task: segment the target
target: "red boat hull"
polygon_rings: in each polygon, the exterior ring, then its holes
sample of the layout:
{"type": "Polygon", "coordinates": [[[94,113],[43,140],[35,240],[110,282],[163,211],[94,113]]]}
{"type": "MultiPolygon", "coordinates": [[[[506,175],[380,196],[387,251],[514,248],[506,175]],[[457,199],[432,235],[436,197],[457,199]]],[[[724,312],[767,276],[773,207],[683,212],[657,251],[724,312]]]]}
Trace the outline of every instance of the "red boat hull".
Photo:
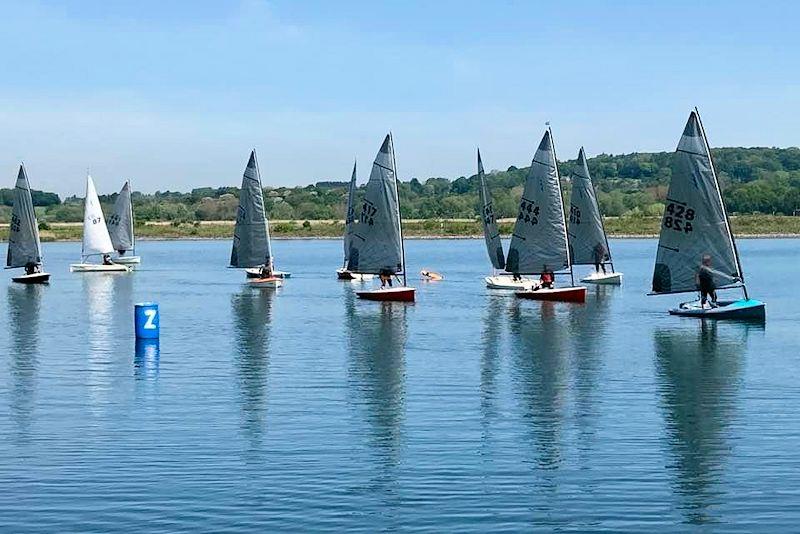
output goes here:
{"type": "Polygon", "coordinates": [[[360,291],[356,292],[357,297],[365,300],[378,301],[415,302],[415,288],[401,287],[399,288],[382,289],[366,291],[360,291]]]}
{"type": "Polygon", "coordinates": [[[533,300],[546,301],[558,301],[567,302],[584,303],[586,298],[587,288],[582,286],[574,287],[547,289],[516,291],[515,295],[520,298],[533,300]]]}

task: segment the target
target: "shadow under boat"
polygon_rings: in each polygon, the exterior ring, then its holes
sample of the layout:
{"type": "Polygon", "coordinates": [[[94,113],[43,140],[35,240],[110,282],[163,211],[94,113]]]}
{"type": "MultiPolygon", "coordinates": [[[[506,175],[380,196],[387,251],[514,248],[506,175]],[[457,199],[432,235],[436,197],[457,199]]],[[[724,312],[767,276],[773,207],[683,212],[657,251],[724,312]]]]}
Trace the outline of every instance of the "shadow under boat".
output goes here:
{"type": "Polygon", "coordinates": [[[702,321],[691,328],[656,330],[654,334],[654,356],[658,388],[670,453],[673,460],[667,467],[674,476],[675,491],[683,498],[681,509],[687,523],[698,524],[713,522],[713,507],[721,493],[726,460],[731,451],[730,441],[730,427],[735,415],[742,382],[743,361],[748,337],[752,332],[763,331],[763,326],[749,323],[702,321]]]}

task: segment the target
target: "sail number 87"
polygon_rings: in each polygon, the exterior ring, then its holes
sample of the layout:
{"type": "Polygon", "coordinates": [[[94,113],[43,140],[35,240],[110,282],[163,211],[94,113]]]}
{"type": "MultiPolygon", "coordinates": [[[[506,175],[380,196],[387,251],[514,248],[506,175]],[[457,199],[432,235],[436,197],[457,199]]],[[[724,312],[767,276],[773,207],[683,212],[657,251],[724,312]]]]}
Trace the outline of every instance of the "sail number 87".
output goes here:
{"type": "Polygon", "coordinates": [[[666,207],[663,222],[664,227],[671,229],[678,232],[691,233],[693,230],[692,222],[695,217],[695,212],[692,208],[688,208],[683,205],[673,203],[669,203],[666,207]]]}

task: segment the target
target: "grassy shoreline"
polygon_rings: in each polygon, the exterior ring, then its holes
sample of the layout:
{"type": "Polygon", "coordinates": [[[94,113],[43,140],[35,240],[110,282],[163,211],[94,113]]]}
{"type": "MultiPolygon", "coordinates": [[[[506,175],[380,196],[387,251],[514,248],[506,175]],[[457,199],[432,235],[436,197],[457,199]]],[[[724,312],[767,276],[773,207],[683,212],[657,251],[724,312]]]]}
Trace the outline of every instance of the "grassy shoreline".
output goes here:
{"type": "MultiPolygon", "coordinates": [[[[137,238],[145,240],[194,239],[229,239],[232,235],[233,221],[204,221],[191,223],[149,222],[135,225],[137,238]]],[[[769,215],[740,215],[731,217],[731,223],[736,237],[781,237],[785,238],[800,237],[800,217],[769,215]]],[[[482,238],[481,221],[465,219],[432,220],[407,220],[403,222],[404,237],[409,238],[482,238]]],[[[278,239],[340,239],[344,228],[343,221],[330,221],[271,221],[270,228],[272,237],[278,239]]],[[[605,226],[610,238],[639,238],[656,237],[659,231],[660,217],[611,217],[605,219],[605,226]]],[[[82,230],[81,223],[51,223],[40,231],[42,241],[80,241],[82,230]]],[[[507,237],[511,235],[514,219],[500,220],[500,233],[507,237]]],[[[7,241],[8,225],[4,224],[0,226],[0,240],[7,241]]]]}

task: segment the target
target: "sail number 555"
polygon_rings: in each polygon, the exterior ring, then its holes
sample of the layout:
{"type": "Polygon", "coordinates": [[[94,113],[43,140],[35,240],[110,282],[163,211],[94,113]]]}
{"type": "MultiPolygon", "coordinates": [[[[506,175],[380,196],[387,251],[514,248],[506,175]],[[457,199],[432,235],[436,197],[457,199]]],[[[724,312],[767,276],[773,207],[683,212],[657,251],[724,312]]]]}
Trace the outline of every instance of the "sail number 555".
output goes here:
{"type": "Polygon", "coordinates": [[[683,205],[670,202],[666,207],[663,222],[664,227],[671,229],[678,232],[691,233],[693,230],[692,222],[695,217],[695,211],[691,208],[689,208],[683,205]]]}

